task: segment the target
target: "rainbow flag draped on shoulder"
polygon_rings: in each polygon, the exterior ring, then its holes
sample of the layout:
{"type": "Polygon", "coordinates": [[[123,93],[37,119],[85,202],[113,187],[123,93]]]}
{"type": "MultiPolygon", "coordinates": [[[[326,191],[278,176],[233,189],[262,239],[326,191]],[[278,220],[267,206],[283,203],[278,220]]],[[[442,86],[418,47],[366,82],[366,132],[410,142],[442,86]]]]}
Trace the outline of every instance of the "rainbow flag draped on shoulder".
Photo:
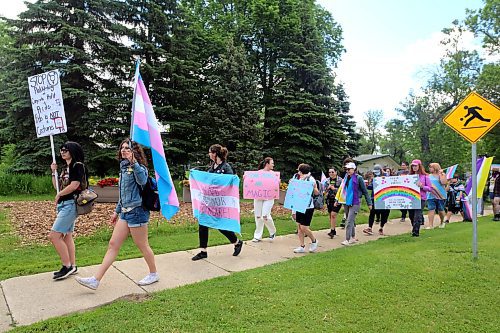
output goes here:
{"type": "Polygon", "coordinates": [[[193,213],[193,216],[198,219],[199,224],[212,228],[231,231],[241,234],[240,217],[239,194],[239,178],[235,175],[211,173],[197,170],[190,170],[189,178],[193,213]]]}
{"type": "Polygon", "coordinates": [[[347,190],[345,186],[345,185],[347,177],[348,176],[344,177],[339,188],[337,192],[336,197],[337,202],[341,204],[345,204],[347,199],[347,190]]]}
{"type": "Polygon", "coordinates": [[[179,203],[166,160],[158,122],[154,113],[152,104],[139,71],[139,62],[137,62],[136,68],[134,94],[132,113],[131,137],[133,141],[151,149],[155,174],[158,186],[158,193],[161,206],[161,213],[166,219],[170,219],[176,214],[179,209],[179,203]]]}

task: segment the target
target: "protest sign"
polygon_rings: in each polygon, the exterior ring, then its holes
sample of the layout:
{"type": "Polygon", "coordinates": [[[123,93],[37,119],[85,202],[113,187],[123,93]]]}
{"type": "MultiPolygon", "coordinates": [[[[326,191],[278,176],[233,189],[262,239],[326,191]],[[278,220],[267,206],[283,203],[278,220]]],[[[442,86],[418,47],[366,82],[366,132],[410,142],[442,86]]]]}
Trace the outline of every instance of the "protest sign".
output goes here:
{"type": "Polygon", "coordinates": [[[279,199],[280,172],[271,171],[245,171],[243,178],[244,178],[243,185],[243,199],[257,199],[262,200],[279,199]]]}
{"type": "Polygon", "coordinates": [[[403,176],[381,177],[375,177],[373,180],[375,209],[421,209],[420,187],[416,185],[419,179],[418,175],[405,175],[403,176]]]}
{"type": "Polygon", "coordinates": [[[285,198],[284,207],[299,212],[304,213],[311,203],[314,183],[312,182],[293,179],[289,182],[285,198]]]}

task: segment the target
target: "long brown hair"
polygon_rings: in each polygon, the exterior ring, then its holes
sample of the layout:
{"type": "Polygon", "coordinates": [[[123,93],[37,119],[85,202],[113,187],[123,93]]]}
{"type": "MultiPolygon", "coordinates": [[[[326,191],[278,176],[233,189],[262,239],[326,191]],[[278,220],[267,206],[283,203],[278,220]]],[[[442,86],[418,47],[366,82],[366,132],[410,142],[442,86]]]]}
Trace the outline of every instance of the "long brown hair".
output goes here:
{"type": "Polygon", "coordinates": [[[410,164],[410,175],[414,174],[427,175],[427,172],[426,172],[424,167],[423,167],[422,163],[420,163],[418,164],[419,168],[416,174],[415,172],[414,172],[412,167],[411,166],[410,164]]]}
{"type": "Polygon", "coordinates": [[[221,161],[226,161],[227,155],[228,155],[228,151],[226,147],[224,147],[219,144],[215,144],[211,146],[210,146],[209,150],[210,152],[215,154],[216,156],[220,158],[221,161]]]}
{"type": "Polygon", "coordinates": [[[264,169],[264,168],[267,164],[271,164],[269,163],[274,159],[270,157],[267,157],[265,158],[260,162],[258,166],[258,170],[260,170],[264,169]]]}
{"type": "Polygon", "coordinates": [[[118,151],[117,158],[120,162],[123,159],[121,153],[121,149],[124,143],[127,143],[129,146],[132,145],[132,150],[135,158],[138,162],[146,167],[148,166],[146,157],[144,152],[141,146],[136,142],[132,141],[128,138],[126,138],[120,143],[118,151]]]}

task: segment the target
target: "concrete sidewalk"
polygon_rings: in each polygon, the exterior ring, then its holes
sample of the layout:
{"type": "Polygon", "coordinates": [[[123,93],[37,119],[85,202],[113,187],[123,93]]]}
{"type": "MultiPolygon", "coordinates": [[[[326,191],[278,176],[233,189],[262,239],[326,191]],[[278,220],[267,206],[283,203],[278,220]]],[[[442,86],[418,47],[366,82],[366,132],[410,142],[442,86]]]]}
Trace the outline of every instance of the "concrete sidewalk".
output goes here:
{"type": "MultiPolygon", "coordinates": [[[[142,258],[132,259],[115,262],[106,274],[97,291],[93,291],[78,284],[72,277],[61,281],[53,281],[51,272],[13,278],[0,282],[0,332],[4,332],[15,326],[28,325],[46,319],[97,307],[129,295],[146,295],[152,292],[186,285],[220,276],[226,276],[232,273],[284,261],[291,258],[315,254],[294,254],[293,249],[298,246],[297,235],[278,236],[273,242],[265,239],[257,244],[247,240],[239,257],[232,257],[233,246],[231,244],[212,247],[208,250],[209,255],[207,259],[194,262],[190,258],[197,253],[199,249],[156,255],[156,263],[161,278],[159,282],[148,286],[141,287],[135,284],[147,274],[147,266],[142,258]]],[[[337,228],[338,235],[332,240],[327,235],[328,230],[314,231],[319,243],[318,253],[342,247],[341,243],[345,238],[345,230],[337,228]]],[[[411,232],[410,220],[403,223],[393,219],[384,227],[387,237],[411,232]]],[[[378,239],[378,224],[374,225],[374,235],[366,236],[361,232],[367,225],[356,226],[356,235],[360,243],[378,239]]],[[[98,265],[79,268],[78,276],[92,276],[98,265]]],[[[452,223],[462,219],[458,216],[452,216],[452,223]]],[[[306,251],[308,248],[308,241],[306,237],[306,251]]],[[[485,215],[493,213],[489,211],[485,215]]]]}

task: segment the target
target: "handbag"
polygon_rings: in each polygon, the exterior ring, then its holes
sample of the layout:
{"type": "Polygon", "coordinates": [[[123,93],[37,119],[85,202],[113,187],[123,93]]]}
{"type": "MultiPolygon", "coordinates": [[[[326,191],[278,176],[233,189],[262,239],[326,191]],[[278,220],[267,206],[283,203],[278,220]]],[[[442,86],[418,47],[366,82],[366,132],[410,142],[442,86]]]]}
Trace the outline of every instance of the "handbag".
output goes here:
{"type": "Polygon", "coordinates": [[[83,165],[85,186],[85,189],[75,196],[75,200],[77,209],[77,215],[84,215],[90,213],[94,208],[95,200],[98,196],[96,192],[88,187],[88,183],[84,164],[80,162],[76,162],[75,164],[79,163],[83,165]]]}

